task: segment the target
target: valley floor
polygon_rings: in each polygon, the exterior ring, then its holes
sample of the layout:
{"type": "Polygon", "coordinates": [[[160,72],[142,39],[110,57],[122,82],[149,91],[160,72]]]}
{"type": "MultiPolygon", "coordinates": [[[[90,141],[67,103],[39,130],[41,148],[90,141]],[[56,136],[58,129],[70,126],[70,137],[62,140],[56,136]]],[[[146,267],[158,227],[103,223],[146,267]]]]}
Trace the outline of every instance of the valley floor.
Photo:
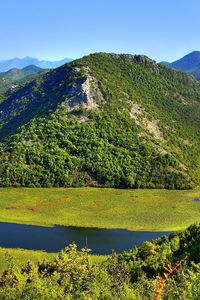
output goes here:
{"type": "Polygon", "coordinates": [[[112,189],[88,188],[0,188],[0,221],[7,222],[33,224],[37,224],[47,226],[53,226],[53,224],[89,227],[110,228],[125,228],[131,230],[160,231],[172,231],[184,229],[192,223],[199,222],[200,218],[200,202],[195,202],[194,199],[200,197],[200,189],[192,190],[134,190],[112,189]]]}
{"type": "MultiPolygon", "coordinates": [[[[53,226],[54,224],[92,227],[119,228],[124,228],[132,230],[172,231],[186,228],[189,225],[200,220],[200,202],[195,202],[194,199],[200,197],[200,189],[196,190],[179,191],[159,190],[133,190],[111,189],[87,188],[51,188],[47,189],[17,188],[0,188],[0,221],[8,222],[34,224],[38,224],[46,226],[53,226]]],[[[43,251],[35,251],[22,249],[0,248],[0,274],[12,264],[18,267],[29,261],[35,263],[44,259],[49,260],[53,259],[56,254],[43,251]]],[[[109,256],[90,255],[91,263],[100,263],[109,256]]]]}

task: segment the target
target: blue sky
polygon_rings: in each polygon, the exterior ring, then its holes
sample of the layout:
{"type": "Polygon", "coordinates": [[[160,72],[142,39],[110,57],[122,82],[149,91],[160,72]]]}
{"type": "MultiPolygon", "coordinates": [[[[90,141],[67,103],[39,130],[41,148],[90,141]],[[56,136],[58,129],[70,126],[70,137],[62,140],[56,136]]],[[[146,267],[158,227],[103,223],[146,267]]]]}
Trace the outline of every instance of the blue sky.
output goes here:
{"type": "Polygon", "coordinates": [[[194,50],[200,50],[200,40],[199,36],[200,22],[200,0],[0,0],[0,59],[29,56],[53,60],[68,57],[76,58],[90,53],[103,51],[108,52],[140,54],[145,54],[158,61],[164,60],[173,61],[194,50]]]}

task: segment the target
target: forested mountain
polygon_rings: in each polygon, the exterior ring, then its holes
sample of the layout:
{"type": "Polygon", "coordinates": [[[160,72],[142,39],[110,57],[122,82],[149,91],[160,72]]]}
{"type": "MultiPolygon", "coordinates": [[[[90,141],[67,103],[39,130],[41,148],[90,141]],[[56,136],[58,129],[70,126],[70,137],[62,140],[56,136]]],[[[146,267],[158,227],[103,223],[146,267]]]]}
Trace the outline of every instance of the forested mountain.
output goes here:
{"type": "Polygon", "coordinates": [[[82,58],[40,75],[33,81],[24,86],[13,91],[0,105],[0,186],[95,186],[132,188],[190,188],[199,184],[200,156],[199,152],[200,140],[200,83],[189,75],[171,70],[162,65],[157,64],[146,56],[97,53],[82,58]]]}
{"type": "Polygon", "coordinates": [[[161,63],[173,69],[177,70],[182,71],[193,74],[196,78],[196,79],[200,80],[200,51],[193,51],[182,58],[178,60],[171,63],[165,62],[163,62],[161,63]]]}
{"type": "Polygon", "coordinates": [[[17,87],[21,84],[27,83],[36,78],[37,74],[41,73],[44,70],[34,65],[30,65],[22,69],[13,68],[6,72],[1,72],[0,75],[0,93],[3,94],[9,90],[15,89],[17,87]]]}
{"type": "Polygon", "coordinates": [[[69,58],[62,59],[64,60],[55,61],[39,60],[37,58],[33,58],[28,56],[27,57],[21,58],[15,58],[7,60],[1,60],[0,63],[0,72],[5,72],[10,70],[11,69],[15,68],[22,69],[30,65],[34,65],[44,69],[55,68],[60,66],[73,60],[69,58]]]}

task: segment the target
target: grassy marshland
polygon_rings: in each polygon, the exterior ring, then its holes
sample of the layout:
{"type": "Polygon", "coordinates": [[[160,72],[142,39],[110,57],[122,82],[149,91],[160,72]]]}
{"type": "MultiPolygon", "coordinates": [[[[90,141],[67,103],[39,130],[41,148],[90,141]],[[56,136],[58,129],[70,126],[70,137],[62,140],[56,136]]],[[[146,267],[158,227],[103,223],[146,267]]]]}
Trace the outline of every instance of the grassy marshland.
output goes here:
{"type": "Polygon", "coordinates": [[[200,203],[192,201],[194,198],[200,196],[200,190],[187,190],[183,191],[171,190],[134,190],[112,189],[88,188],[11,188],[2,188],[0,191],[0,221],[33,224],[38,224],[47,226],[51,226],[55,224],[66,225],[109,228],[124,228],[132,230],[147,230],[151,231],[174,230],[184,229],[189,225],[200,220],[200,203]]]}

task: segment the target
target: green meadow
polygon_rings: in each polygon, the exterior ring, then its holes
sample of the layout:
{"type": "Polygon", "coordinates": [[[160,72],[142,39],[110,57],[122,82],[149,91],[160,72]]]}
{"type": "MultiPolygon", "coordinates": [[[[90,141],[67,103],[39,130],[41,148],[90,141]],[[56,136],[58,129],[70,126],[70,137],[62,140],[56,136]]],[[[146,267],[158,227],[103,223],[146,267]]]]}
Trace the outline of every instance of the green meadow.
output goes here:
{"type": "Polygon", "coordinates": [[[5,248],[0,248],[0,272],[1,272],[6,269],[10,266],[12,265],[19,266],[23,265],[28,262],[36,263],[45,259],[46,260],[50,260],[55,254],[37,250],[38,251],[21,249],[5,248]]]}
{"type": "Polygon", "coordinates": [[[193,201],[195,197],[200,197],[200,189],[192,190],[133,190],[89,188],[0,188],[0,221],[51,226],[55,224],[64,225],[81,226],[105,228],[125,228],[131,230],[164,231],[180,230],[185,228],[192,223],[199,222],[200,218],[200,203],[193,201]]]}

